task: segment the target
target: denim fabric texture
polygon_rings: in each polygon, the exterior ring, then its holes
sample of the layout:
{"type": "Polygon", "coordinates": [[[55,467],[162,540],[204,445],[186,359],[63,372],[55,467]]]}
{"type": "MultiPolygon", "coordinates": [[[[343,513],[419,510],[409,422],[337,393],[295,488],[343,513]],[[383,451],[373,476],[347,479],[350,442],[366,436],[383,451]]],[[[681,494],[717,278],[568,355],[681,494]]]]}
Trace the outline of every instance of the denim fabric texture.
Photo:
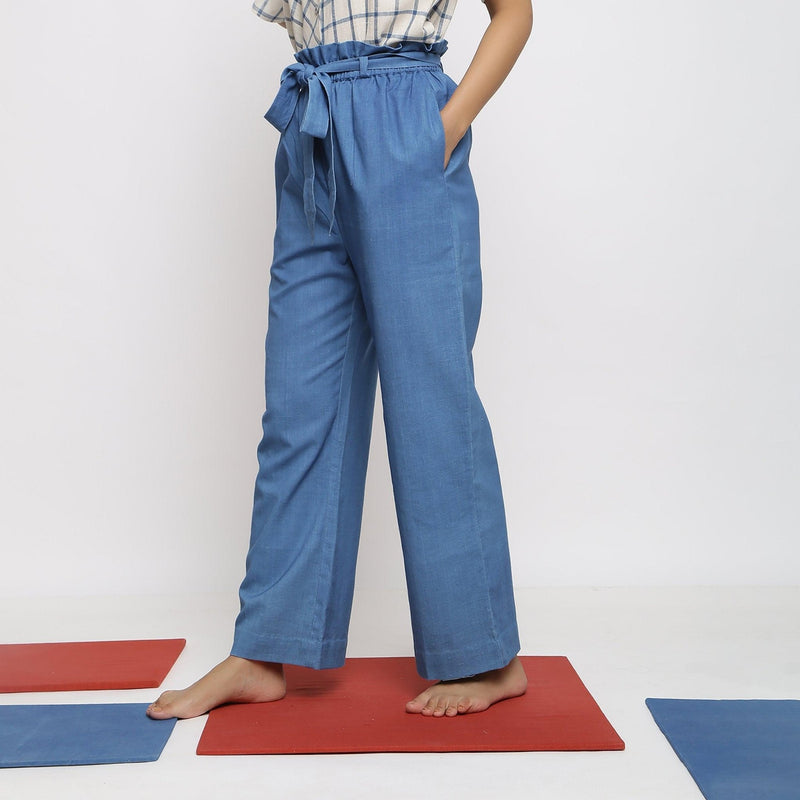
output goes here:
{"type": "Polygon", "coordinates": [[[444,167],[445,137],[440,111],[457,87],[440,62],[448,42],[375,45],[353,40],[302,49],[283,73],[280,91],[266,117],[281,131],[275,159],[276,216],[265,349],[265,398],[249,547],[231,653],[240,657],[320,668],[341,667],[345,661],[377,382],[379,377],[395,509],[401,538],[417,670],[425,679],[454,679],[505,666],[520,649],[502,488],[490,425],[475,386],[472,354],[482,303],[478,201],[469,165],[473,128],[467,130],[444,167]],[[313,187],[313,216],[306,212],[313,187]]]}

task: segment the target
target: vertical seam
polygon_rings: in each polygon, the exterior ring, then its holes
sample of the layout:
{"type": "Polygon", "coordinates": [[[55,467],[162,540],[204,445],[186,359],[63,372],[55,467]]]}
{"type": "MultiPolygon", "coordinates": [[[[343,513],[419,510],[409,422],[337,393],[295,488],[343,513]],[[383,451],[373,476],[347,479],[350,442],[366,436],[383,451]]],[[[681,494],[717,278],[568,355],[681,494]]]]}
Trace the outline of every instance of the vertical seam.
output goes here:
{"type": "MultiPolygon", "coordinates": [[[[328,493],[328,507],[325,514],[326,528],[329,523],[338,535],[338,512],[341,494],[342,477],[341,473],[344,456],[344,438],[348,426],[341,422],[344,380],[348,359],[358,292],[354,290],[350,313],[347,335],[344,348],[334,428],[338,425],[342,430],[337,439],[337,445],[339,449],[339,458],[333,461],[329,480],[334,482],[334,487],[328,493]],[[335,482],[337,471],[339,475],[338,483],[335,482]]],[[[335,550],[336,536],[325,535],[324,528],[322,539],[322,563],[318,572],[315,593],[315,615],[318,621],[316,627],[316,639],[322,652],[324,641],[324,627],[326,606],[321,596],[322,575],[326,568],[330,577],[329,586],[334,581],[332,557],[335,550]]]]}
{"type": "MultiPolygon", "coordinates": [[[[475,464],[473,434],[473,423],[470,392],[466,391],[465,395],[467,399],[466,417],[468,421],[468,433],[470,468],[471,484],[471,501],[474,531],[477,538],[481,553],[481,570],[485,591],[485,600],[491,624],[491,636],[497,649],[500,650],[494,611],[489,594],[489,583],[486,568],[486,552],[482,536],[479,528],[476,495],[475,464]]],[[[448,209],[448,216],[453,244],[453,260],[455,264],[455,274],[459,291],[458,314],[461,325],[466,337],[466,326],[463,305],[464,290],[460,267],[460,259],[457,246],[459,239],[454,221],[453,206],[448,177],[445,171],[441,171],[441,178],[444,182],[448,209]]],[[[462,359],[465,375],[465,388],[473,384],[473,378],[469,366],[468,354],[465,348],[462,359]]]]}

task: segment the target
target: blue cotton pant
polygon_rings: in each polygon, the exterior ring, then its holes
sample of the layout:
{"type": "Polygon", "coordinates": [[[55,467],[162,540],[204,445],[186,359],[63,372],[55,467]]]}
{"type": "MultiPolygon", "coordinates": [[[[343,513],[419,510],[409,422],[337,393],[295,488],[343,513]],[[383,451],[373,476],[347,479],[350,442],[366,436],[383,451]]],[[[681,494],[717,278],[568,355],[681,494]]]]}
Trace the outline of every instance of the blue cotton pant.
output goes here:
{"type": "Polygon", "coordinates": [[[240,657],[327,669],[344,665],[377,381],[379,375],[392,486],[404,560],[417,670],[423,678],[447,680],[503,667],[520,651],[503,498],[491,427],[475,386],[472,353],[479,320],[482,289],[479,250],[479,208],[469,164],[472,128],[461,138],[444,168],[445,136],[439,112],[457,86],[440,64],[446,40],[430,44],[413,41],[394,46],[345,41],[302,49],[282,74],[280,91],[265,117],[281,131],[275,162],[277,214],[270,279],[265,378],[266,399],[248,553],[231,653],[240,657]]]}

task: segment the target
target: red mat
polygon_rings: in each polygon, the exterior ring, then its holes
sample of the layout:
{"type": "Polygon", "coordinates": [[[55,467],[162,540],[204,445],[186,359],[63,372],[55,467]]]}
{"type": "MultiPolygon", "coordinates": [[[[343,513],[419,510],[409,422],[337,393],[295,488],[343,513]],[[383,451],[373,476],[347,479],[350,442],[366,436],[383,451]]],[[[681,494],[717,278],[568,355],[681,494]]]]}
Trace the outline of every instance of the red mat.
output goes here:
{"type": "Polygon", "coordinates": [[[158,687],[172,667],[186,643],[186,639],[151,639],[104,641],[9,644],[0,644],[0,692],[27,692],[143,688],[158,687]]]}
{"type": "Polygon", "coordinates": [[[277,702],[226,705],[210,710],[196,751],[197,755],[391,752],[623,750],[625,746],[565,656],[520,656],[528,677],[527,694],[494,704],[487,711],[448,717],[433,717],[405,712],[405,703],[433,682],[419,678],[413,657],[348,659],[342,668],[321,671],[286,664],[287,695],[277,702]]]}

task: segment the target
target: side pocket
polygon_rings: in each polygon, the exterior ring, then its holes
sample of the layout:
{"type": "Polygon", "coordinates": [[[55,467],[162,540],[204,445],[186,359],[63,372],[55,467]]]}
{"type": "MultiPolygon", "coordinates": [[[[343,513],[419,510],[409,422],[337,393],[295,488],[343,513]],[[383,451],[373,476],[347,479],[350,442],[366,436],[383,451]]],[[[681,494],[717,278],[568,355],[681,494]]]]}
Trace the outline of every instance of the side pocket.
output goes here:
{"type": "Polygon", "coordinates": [[[440,101],[439,92],[434,88],[436,81],[432,82],[432,111],[435,115],[434,119],[436,131],[436,138],[437,146],[434,151],[438,159],[437,165],[439,173],[444,174],[449,173],[459,159],[460,153],[464,147],[468,148],[471,140],[471,125],[454,147],[446,166],[444,164],[446,145],[446,135],[441,115],[441,110],[458,87],[458,83],[445,72],[437,73],[445,87],[444,99],[440,101]]]}
{"type": "MultiPolygon", "coordinates": [[[[432,73],[428,73],[431,79],[429,84],[430,112],[433,116],[433,123],[435,131],[435,135],[434,140],[436,145],[433,149],[434,156],[436,157],[436,165],[439,172],[445,172],[444,161],[446,142],[446,137],[441,115],[441,109],[447,101],[446,98],[440,107],[440,90],[438,87],[438,81],[432,73]]],[[[448,91],[447,95],[448,99],[450,94],[448,91]]]]}

